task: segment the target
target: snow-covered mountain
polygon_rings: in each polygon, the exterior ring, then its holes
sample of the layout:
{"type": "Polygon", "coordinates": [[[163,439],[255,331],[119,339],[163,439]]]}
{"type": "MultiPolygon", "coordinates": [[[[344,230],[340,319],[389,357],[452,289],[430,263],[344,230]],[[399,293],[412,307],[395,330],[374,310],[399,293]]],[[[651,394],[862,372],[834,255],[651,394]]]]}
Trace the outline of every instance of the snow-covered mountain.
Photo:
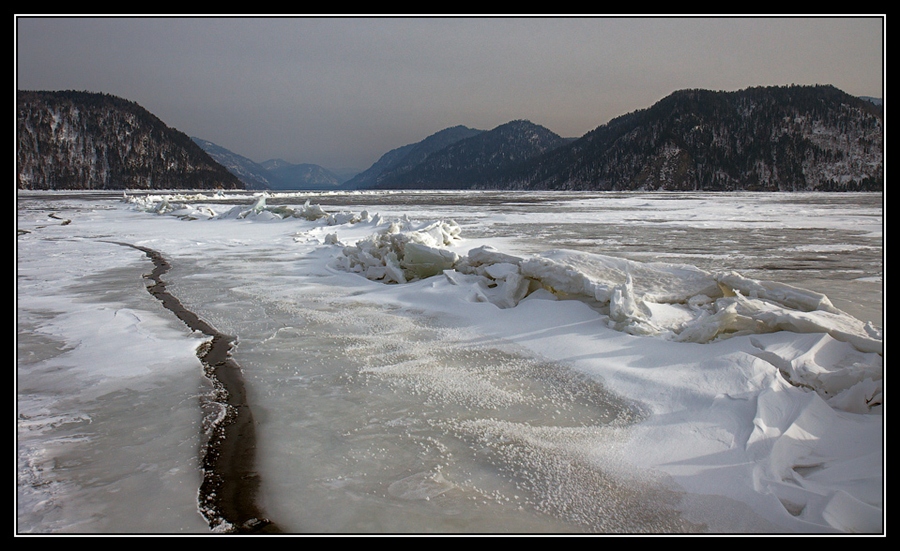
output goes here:
{"type": "Polygon", "coordinates": [[[884,131],[882,107],[829,86],[752,87],[738,92],[717,92],[705,90],[683,90],[674,93],[647,109],[623,115],[596,129],[574,142],[523,164],[485,186],[504,188],[594,190],[754,190],[777,191],[811,190],[826,191],[859,190],[871,191],[884,189],[884,131]]]}
{"type": "Polygon", "coordinates": [[[244,187],[241,181],[216,162],[185,134],[167,125],[136,103],[106,94],[72,91],[18,91],[16,96],[17,110],[17,189],[240,189],[244,187]]]}
{"type": "Polygon", "coordinates": [[[577,139],[563,138],[539,125],[524,120],[512,121],[487,132],[456,125],[419,141],[387,152],[373,166],[345,182],[319,165],[289,163],[277,158],[259,164],[206,140],[189,137],[169,127],[135,103],[109,95],[80,92],[17,92],[17,186],[21,189],[175,189],[230,188],[273,189],[441,189],[702,190],[819,191],[882,190],[884,186],[884,130],[882,102],[876,98],[856,98],[830,86],[791,86],[783,87],[757,87],[730,93],[695,89],[677,91],[648,108],[622,115],[577,139]]]}
{"type": "Polygon", "coordinates": [[[410,152],[426,141],[389,151],[376,164],[346,184],[350,187],[424,189],[453,188],[611,190],[755,190],[776,191],[817,190],[821,191],[882,190],[884,185],[883,111],[879,100],[853,97],[831,86],[754,87],[735,92],[679,90],[648,108],[623,115],[575,140],[563,139],[544,128],[527,121],[513,121],[489,131],[466,136],[414,158],[410,152]]]}

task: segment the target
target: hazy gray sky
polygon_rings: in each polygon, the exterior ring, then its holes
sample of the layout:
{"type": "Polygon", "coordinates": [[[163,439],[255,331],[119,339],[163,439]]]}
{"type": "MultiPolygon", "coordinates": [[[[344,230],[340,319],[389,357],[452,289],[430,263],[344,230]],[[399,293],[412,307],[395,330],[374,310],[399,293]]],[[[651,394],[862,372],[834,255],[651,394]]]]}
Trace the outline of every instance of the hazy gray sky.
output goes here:
{"type": "Polygon", "coordinates": [[[650,106],[677,89],[694,88],[731,91],[761,85],[831,84],[853,95],[884,96],[884,16],[851,17],[661,17],[360,18],[281,17],[277,18],[200,18],[16,17],[16,73],[18,90],[83,90],[108,93],[135,101],[176,129],[206,139],[259,162],[272,158],[319,164],[331,169],[350,167],[364,170],[390,149],[420,140],[441,129],[459,124],[487,130],[514,119],[528,119],[566,137],[578,137],[622,114],[650,106]]]}

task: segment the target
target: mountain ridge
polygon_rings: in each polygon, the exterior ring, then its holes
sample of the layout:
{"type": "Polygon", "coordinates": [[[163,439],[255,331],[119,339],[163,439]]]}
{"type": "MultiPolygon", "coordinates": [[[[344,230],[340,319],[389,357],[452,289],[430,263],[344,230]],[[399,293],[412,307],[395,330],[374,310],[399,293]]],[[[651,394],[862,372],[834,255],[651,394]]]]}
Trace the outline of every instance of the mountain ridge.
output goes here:
{"type": "Polygon", "coordinates": [[[274,180],[271,190],[321,190],[338,189],[340,185],[338,178],[330,171],[322,166],[310,163],[291,164],[278,158],[262,163],[274,180]]]}
{"type": "MultiPolygon", "coordinates": [[[[733,92],[693,89],[677,90],[651,106],[621,115],[576,139],[567,139],[541,151],[510,156],[503,166],[490,166],[489,158],[503,157],[499,142],[494,143],[495,151],[471,146],[485,134],[467,138],[430,153],[420,162],[397,173],[378,165],[400,162],[395,158],[407,156],[416,143],[392,150],[365,172],[377,171],[377,178],[368,180],[369,189],[537,189],[619,191],[635,190],[758,191],[878,191],[884,189],[883,103],[876,98],[855,98],[830,85],[753,87],[733,92]],[[470,146],[468,156],[462,149],[470,146]]],[[[495,129],[512,128],[530,121],[512,121],[495,129]]]]}
{"type": "Polygon", "coordinates": [[[271,189],[272,185],[270,172],[263,166],[246,157],[242,156],[208,140],[196,137],[190,138],[216,161],[243,182],[247,189],[271,189]]]}
{"type": "Polygon", "coordinates": [[[16,96],[17,114],[17,189],[240,189],[244,187],[241,181],[216,162],[185,134],[169,126],[135,102],[107,94],[68,90],[64,91],[18,91],[16,96]]]}
{"type": "Polygon", "coordinates": [[[621,115],[578,138],[563,138],[533,122],[519,118],[487,131],[457,125],[434,133],[420,141],[390,150],[370,167],[342,184],[329,170],[307,163],[295,165],[275,158],[260,164],[199,138],[188,138],[133,102],[105,94],[74,92],[17,92],[17,188],[22,189],[193,189],[216,188],[286,189],[538,189],[614,191],[634,190],[761,191],[876,191],[884,189],[884,137],[883,104],[876,98],[855,98],[829,85],[793,86],[754,87],[732,92],[691,89],[675,91],[651,106],[621,115]]]}
{"type": "Polygon", "coordinates": [[[417,142],[396,148],[384,154],[368,169],[362,172],[343,184],[344,189],[359,189],[376,187],[386,180],[398,177],[412,169],[426,159],[431,153],[444,149],[460,140],[469,138],[479,134],[484,131],[466,127],[462,125],[456,125],[436,132],[417,142]]]}
{"type": "Polygon", "coordinates": [[[308,163],[293,164],[281,159],[270,159],[261,163],[257,163],[248,158],[233,152],[208,140],[196,137],[190,138],[196,143],[216,161],[241,180],[248,189],[265,190],[322,190],[337,189],[340,184],[338,177],[323,167],[308,163]]]}
{"type": "Polygon", "coordinates": [[[489,187],[523,189],[620,190],[791,191],[810,190],[833,191],[874,191],[884,188],[883,119],[881,107],[870,101],[855,98],[831,86],[754,87],[732,93],[695,89],[676,91],[650,107],[617,117],[584,135],[570,145],[531,160],[493,182],[489,187]]]}
{"type": "Polygon", "coordinates": [[[523,119],[519,119],[500,125],[489,131],[485,131],[455,142],[442,149],[432,152],[419,163],[401,173],[392,173],[381,179],[375,189],[400,189],[413,187],[427,189],[464,188],[490,181],[511,167],[526,160],[565,144],[567,140],[544,127],[523,119]]]}

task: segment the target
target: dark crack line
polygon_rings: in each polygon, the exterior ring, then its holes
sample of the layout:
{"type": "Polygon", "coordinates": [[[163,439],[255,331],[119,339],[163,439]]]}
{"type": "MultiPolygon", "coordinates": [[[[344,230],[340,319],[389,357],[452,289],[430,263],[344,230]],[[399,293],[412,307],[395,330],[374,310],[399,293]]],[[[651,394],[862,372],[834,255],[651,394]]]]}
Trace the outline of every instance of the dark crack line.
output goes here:
{"type": "Polygon", "coordinates": [[[115,244],[133,248],[145,253],[154,262],[154,270],[143,277],[152,281],[147,290],[192,330],[201,332],[213,338],[198,349],[198,357],[203,365],[205,374],[215,388],[212,404],[219,412],[204,419],[204,432],[209,439],[201,451],[203,478],[199,491],[198,500],[200,512],[214,531],[248,534],[279,533],[280,529],[271,521],[264,517],[256,503],[256,496],[259,486],[259,477],[255,470],[256,437],[254,420],[246,396],[244,380],[240,366],[230,357],[235,338],[223,334],[182,305],[179,299],[168,292],[162,277],[172,266],[157,250],[126,243],[109,241],[115,244]]]}
{"type": "Polygon", "coordinates": [[[49,217],[57,220],[61,220],[61,224],[60,225],[64,226],[70,224],[72,220],[68,219],[64,219],[60,217],[55,213],[51,213],[47,216],[49,217]]]}

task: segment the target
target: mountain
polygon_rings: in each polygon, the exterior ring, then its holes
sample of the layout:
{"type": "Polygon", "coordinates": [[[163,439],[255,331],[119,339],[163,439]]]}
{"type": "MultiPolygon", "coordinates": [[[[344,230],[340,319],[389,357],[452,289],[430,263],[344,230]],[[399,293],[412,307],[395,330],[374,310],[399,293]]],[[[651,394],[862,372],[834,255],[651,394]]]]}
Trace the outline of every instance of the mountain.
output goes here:
{"type": "Polygon", "coordinates": [[[878,98],[869,96],[859,96],[861,100],[862,99],[871,102],[879,106],[883,106],[883,102],[882,98],[878,98]]]}
{"type": "Polygon", "coordinates": [[[237,177],[250,189],[279,190],[309,190],[336,189],[340,184],[338,177],[323,167],[312,164],[293,164],[281,159],[273,159],[259,163],[235,153],[210,141],[194,137],[193,140],[216,161],[237,177]]]}
{"type": "Polygon", "coordinates": [[[369,189],[486,189],[778,191],[875,191],[884,189],[884,106],[879,98],[855,98],[830,85],[757,87],[729,93],[696,89],[675,91],[648,108],[620,116],[576,139],[563,138],[527,120],[515,120],[486,132],[456,125],[419,141],[387,152],[371,167],[342,184],[337,176],[316,164],[293,164],[277,159],[258,164],[205,140],[188,138],[133,102],[105,94],[69,91],[17,91],[17,188],[22,189],[369,189]]]}
{"type": "Polygon", "coordinates": [[[292,166],[292,164],[282,159],[270,159],[259,164],[267,171],[273,171],[281,169],[292,166]]]}
{"type": "Polygon", "coordinates": [[[75,91],[18,91],[16,96],[17,112],[17,189],[244,189],[243,183],[215,161],[185,134],[168,126],[137,103],[106,94],[75,91]]]}
{"type": "Polygon", "coordinates": [[[329,170],[335,175],[342,186],[351,179],[363,171],[358,167],[342,166],[340,167],[329,167],[329,170]]]}
{"type": "Polygon", "coordinates": [[[515,167],[497,178],[490,187],[525,189],[602,190],[749,190],[780,191],[807,190],[884,190],[884,126],[881,106],[847,94],[831,86],[755,87],[736,92],[718,92],[703,90],[677,91],[649,108],[617,117],[572,143],[515,167]]]}
{"type": "Polygon", "coordinates": [[[264,167],[248,158],[235,153],[210,141],[195,137],[190,138],[217,162],[242,181],[247,189],[254,189],[263,190],[272,188],[272,175],[264,167]]]}
{"type": "Polygon", "coordinates": [[[385,153],[381,158],[368,169],[358,174],[341,186],[346,189],[358,189],[378,187],[384,181],[393,179],[411,170],[416,166],[424,161],[429,154],[443,149],[461,140],[476,136],[484,131],[478,130],[459,125],[441,130],[416,143],[405,145],[385,153]]]}
{"type": "Polygon", "coordinates": [[[695,89],[677,91],[648,108],[623,115],[577,139],[564,139],[529,121],[516,121],[457,140],[443,148],[433,147],[424,155],[412,156],[413,149],[428,140],[389,151],[370,168],[345,184],[346,188],[403,189],[455,189],[665,190],[854,191],[875,191],[884,189],[884,138],[883,105],[878,98],[856,98],[828,85],[757,87],[730,93],[695,89]]]}
{"type": "Polygon", "coordinates": [[[292,164],[280,159],[272,159],[261,164],[272,177],[272,190],[317,190],[336,189],[341,185],[338,177],[328,170],[318,165],[306,163],[292,164]]]}
{"type": "Polygon", "coordinates": [[[433,152],[416,165],[406,168],[403,172],[392,171],[382,174],[376,189],[459,189],[485,187],[490,185],[507,170],[541,154],[562,146],[570,141],[541,126],[526,120],[515,120],[462,140],[457,141],[442,149],[433,152]]]}

